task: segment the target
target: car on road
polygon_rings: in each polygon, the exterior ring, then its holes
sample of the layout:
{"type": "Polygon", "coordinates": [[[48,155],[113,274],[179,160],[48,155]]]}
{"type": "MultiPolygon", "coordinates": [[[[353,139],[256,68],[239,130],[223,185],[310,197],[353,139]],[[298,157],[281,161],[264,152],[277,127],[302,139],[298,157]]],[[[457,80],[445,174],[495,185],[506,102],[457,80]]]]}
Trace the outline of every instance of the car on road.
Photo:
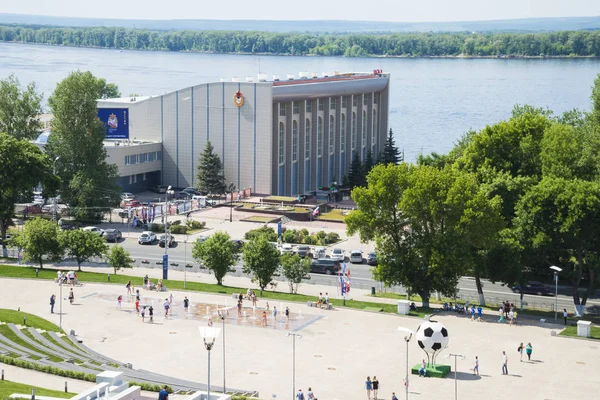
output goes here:
{"type": "Polygon", "coordinates": [[[288,243],[286,243],[282,245],[280,249],[281,254],[294,254],[294,249],[292,245],[288,243]]]}
{"type": "Polygon", "coordinates": [[[56,208],[56,213],[59,214],[66,214],[68,211],[69,206],[62,204],[55,204],[57,205],[52,204],[49,204],[42,206],[42,212],[51,214],[53,213],[55,208],[56,208]]]}
{"type": "Polygon", "coordinates": [[[303,258],[307,256],[310,256],[310,247],[306,245],[299,245],[297,248],[297,254],[301,257],[303,258]]]}
{"type": "Polygon", "coordinates": [[[101,229],[97,227],[93,226],[89,226],[82,228],[83,231],[87,231],[96,233],[100,235],[101,237],[104,233],[105,232],[101,229]]]}
{"type": "Polygon", "coordinates": [[[125,200],[122,200],[120,204],[120,207],[125,209],[128,208],[141,207],[142,205],[140,201],[135,199],[129,199],[125,200]]]}
{"type": "Polygon", "coordinates": [[[340,262],[336,260],[329,258],[321,258],[311,262],[310,267],[310,273],[323,273],[328,275],[332,275],[337,274],[340,269],[340,262]]]}
{"type": "Polygon", "coordinates": [[[166,235],[164,234],[159,237],[159,246],[161,247],[165,247],[165,243],[169,248],[175,245],[175,241],[173,236],[169,234],[166,235]]]}
{"type": "Polygon", "coordinates": [[[155,185],[152,190],[157,193],[166,193],[167,187],[168,186],[159,185],[155,185]]]}
{"type": "Polygon", "coordinates": [[[203,194],[194,188],[192,187],[188,187],[184,189],[183,188],[182,192],[188,193],[193,196],[196,195],[201,195],[203,194]]]}
{"type": "Polygon", "coordinates": [[[107,229],[105,230],[104,231],[104,236],[107,242],[113,242],[117,243],[120,239],[122,239],[122,232],[116,229],[107,229]]]}
{"type": "Polygon", "coordinates": [[[138,243],[142,245],[145,244],[152,244],[157,240],[156,236],[153,232],[149,231],[145,231],[140,234],[140,235],[138,239],[138,243]]]}
{"type": "Polygon", "coordinates": [[[529,281],[521,291],[520,285],[516,285],[511,288],[514,293],[519,293],[537,295],[546,295],[546,296],[554,294],[553,290],[548,286],[540,282],[536,281],[529,281]]]}
{"type": "Polygon", "coordinates": [[[329,256],[332,260],[343,262],[345,259],[345,255],[343,250],[339,248],[336,248],[332,250],[329,256]]]}
{"type": "Polygon", "coordinates": [[[363,261],[363,256],[362,251],[358,250],[352,250],[350,254],[350,262],[352,263],[361,264],[363,261]]]}
{"type": "Polygon", "coordinates": [[[175,200],[187,200],[191,198],[192,196],[193,195],[187,192],[181,191],[182,192],[177,192],[172,195],[172,199],[175,200]]]}
{"type": "Polygon", "coordinates": [[[206,236],[200,236],[196,238],[196,242],[198,243],[202,243],[206,241],[209,238],[206,236]]]}
{"type": "Polygon", "coordinates": [[[76,230],[77,228],[78,227],[74,225],[67,222],[61,222],[61,220],[59,220],[59,225],[60,229],[65,231],[70,230],[76,230]]]}
{"type": "Polygon", "coordinates": [[[376,266],[377,264],[377,256],[375,252],[369,252],[367,258],[367,264],[370,266],[376,266]]]}

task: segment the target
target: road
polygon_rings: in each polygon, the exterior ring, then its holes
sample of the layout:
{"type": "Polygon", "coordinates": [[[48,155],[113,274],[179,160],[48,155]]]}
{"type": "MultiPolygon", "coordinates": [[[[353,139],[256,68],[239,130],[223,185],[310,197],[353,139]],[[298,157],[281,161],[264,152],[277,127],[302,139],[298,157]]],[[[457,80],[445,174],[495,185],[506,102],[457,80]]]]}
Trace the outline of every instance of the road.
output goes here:
{"type": "MultiPolygon", "coordinates": [[[[136,239],[128,238],[119,244],[130,252],[131,256],[139,262],[144,259],[150,261],[150,266],[161,260],[165,250],[156,244],[150,245],[139,245],[136,239]]],[[[500,303],[507,300],[519,305],[520,296],[504,285],[483,280],[484,292],[487,302],[500,303]]],[[[372,279],[371,267],[365,264],[348,264],[351,270],[352,286],[367,289],[371,287],[376,287],[378,291],[382,289],[382,284],[372,279]]],[[[168,249],[169,262],[183,265],[194,262],[191,255],[193,240],[188,243],[178,242],[175,247],[168,249]]],[[[469,277],[464,277],[459,280],[459,300],[468,300],[472,303],[479,303],[475,280],[469,277]]],[[[554,296],[524,295],[524,302],[530,307],[545,310],[554,310],[554,296]]],[[[568,293],[568,288],[560,288],[558,299],[558,310],[565,308],[571,311],[573,302],[572,298],[568,293]]],[[[311,274],[311,283],[337,286],[338,279],[334,276],[328,276],[320,274],[311,274]]],[[[600,307],[600,301],[596,299],[588,300],[588,307],[593,306],[600,307]]],[[[401,287],[395,287],[388,290],[400,293],[405,293],[401,287]]],[[[234,268],[241,273],[243,263],[240,261],[234,268]]]]}

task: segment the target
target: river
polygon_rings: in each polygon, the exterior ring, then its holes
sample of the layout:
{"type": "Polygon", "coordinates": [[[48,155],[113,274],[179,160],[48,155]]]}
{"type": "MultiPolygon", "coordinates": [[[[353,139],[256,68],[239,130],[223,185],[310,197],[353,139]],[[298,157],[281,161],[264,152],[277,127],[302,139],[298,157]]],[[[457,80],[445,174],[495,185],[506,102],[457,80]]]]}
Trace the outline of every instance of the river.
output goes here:
{"type": "Polygon", "coordinates": [[[35,81],[47,100],[57,83],[74,70],[89,70],[94,74],[118,85],[123,94],[154,95],[224,78],[254,76],[260,71],[284,77],[301,72],[368,71],[379,69],[391,73],[390,126],[394,130],[397,146],[404,151],[407,161],[414,161],[420,153],[446,153],[468,129],[479,129],[509,117],[514,104],[527,104],[552,109],[556,114],[575,108],[587,110],[591,107],[590,97],[592,81],[600,71],[600,59],[432,59],[309,57],[240,55],[129,51],[0,43],[0,79],[14,73],[24,83],[35,81]]]}

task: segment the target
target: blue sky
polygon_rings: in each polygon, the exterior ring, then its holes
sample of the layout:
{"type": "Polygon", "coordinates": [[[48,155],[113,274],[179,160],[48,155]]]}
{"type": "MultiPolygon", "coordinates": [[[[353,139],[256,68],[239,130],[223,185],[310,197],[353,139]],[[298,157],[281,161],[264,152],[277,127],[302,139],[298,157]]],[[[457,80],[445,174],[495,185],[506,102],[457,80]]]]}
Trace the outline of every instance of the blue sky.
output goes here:
{"type": "Polygon", "coordinates": [[[310,20],[321,19],[413,22],[486,20],[541,17],[600,16],[600,0],[396,0],[379,0],[366,2],[354,0],[291,0],[227,0],[223,2],[208,0],[104,0],[91,2],[83,0],[28,0],[26,1],[3,1],[0,12],[8,13],[81,17],[136,19],[262,19],[285,20],[310,20]]]}

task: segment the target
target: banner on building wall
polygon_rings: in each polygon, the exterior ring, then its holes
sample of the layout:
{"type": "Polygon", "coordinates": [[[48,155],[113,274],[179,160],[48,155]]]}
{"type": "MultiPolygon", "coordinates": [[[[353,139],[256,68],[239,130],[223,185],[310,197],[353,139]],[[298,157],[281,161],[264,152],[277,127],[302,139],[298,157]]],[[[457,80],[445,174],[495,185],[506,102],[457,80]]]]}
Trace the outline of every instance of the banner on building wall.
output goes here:
{"type": "Polygon", "coordinates": [[[129,117],[128,108],[99,108],[97,112],[98,117],[105,127],[106,130],[105,139],[129,139],[129,117]]]}

